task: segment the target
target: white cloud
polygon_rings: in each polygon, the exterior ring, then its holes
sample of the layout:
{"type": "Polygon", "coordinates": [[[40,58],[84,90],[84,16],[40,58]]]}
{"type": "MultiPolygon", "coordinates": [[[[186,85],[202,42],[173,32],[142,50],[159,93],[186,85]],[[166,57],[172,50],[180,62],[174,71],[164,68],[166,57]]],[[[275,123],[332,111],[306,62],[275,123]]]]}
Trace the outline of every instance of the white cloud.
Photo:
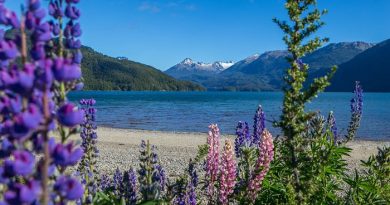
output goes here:
{"type": "Polygon", "coordinates": [[[140,6],[139,5],[138,10],[143,11],[151,12],[153,13],[157,13],[161,11],[161,8],[155,3],[146,2],[142,2],[140,6]]]}
{"type": "Polygon", "coordinates": [[[171,11],[178,11],[182,10],[191,11],[195,11],[197,8],[195,4],[191,3],[187,3],[187,1],[185,0],[180,0],[162,1],[155,0],[151,1],[142,1],[137,10],[146,12],[157,13],[164,10],[171,11]]]}

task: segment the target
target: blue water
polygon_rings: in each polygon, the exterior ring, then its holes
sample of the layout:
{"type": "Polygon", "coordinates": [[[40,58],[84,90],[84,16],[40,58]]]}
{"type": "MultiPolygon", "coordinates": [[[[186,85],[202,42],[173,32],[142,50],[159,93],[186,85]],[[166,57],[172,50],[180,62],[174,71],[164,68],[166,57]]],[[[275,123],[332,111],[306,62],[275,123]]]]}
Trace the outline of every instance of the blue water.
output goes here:
{"type": "MultiPolygon", "coordinates": [[[[209,123],[217,123],[223,133],[233,134],[238,121],[246,121],[253,125],[252,119],[258,104],[261,104],[266,114],[266,118],[271,121],[279,118],[281,112],[282,98],[282,93],[274,92],[137,92],[95,91],[84,91],[82,92],[75,92],[70,94],[70,100],[77,101],[82,98],[95,98],[97,102],[97,106],[98,112],[97,117],[98,125],[119,128],[124,128],[165,131],[196,132],[207,132],[209,123]]],[[[359,138],[382,140],[390,140],[390,93],[365,93],[364,98],[364,104],[363,117],[361,127],[358,133],[359,138]]],[[[350,117],[350,107],[349,103],[353,93],[324,93],[308,105],[308,110],[316,111],[320,110],[322,114],[326,116],[329,111],[334,111],[338,127],[340,131],[345,133],[350,117]]],[[[271,122],[266,122],[266,126],[275,133],[279,132],[276,128],[272,128],[271,122]]]]}

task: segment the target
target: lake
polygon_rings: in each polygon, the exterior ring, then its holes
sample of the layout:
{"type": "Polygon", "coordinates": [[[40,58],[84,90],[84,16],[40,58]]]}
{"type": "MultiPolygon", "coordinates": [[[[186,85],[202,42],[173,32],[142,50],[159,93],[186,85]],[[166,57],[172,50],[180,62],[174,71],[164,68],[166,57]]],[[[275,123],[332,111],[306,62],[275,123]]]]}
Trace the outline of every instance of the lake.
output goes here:
{"type": "MultiPolygon", "coordinates": [[[[70,93],[69,97],[71,101],[77,101],[83,98],[94,98],[97,102],[96,106],[98,110],[97,121],[99,126],[148,130],[187,132],[207,132],[209,123],[218,123],[222,133],[233,134],[238,121],[246,121],[253,127],[253,117],[258,105],[261,104],[265,112],[267,121],[266,126],[274,133],[279,133],[278,129],[272,127],[271,121],[278,119],[281,112],[282,92],[143,92],[109,91],[83,91],[70,93]]],[[[358,133],[358,138],[381,140],[390,140],[390,93],[364,93],[363,117],[360,129],[358,133]]],[[[350,103],[353,93],[324,93],[307,106],[307,110],[319,111],[326,116],[330,110],[334,111],[339,132],[345,133],[350,117],[350,103]]]]}

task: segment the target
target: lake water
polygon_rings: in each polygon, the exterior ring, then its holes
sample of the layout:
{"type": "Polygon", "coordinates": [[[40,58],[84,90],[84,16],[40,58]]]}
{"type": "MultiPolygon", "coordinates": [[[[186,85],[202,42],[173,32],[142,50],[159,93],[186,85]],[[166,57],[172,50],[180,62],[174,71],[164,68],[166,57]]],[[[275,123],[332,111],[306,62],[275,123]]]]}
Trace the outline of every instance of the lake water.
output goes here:
{"type": "MultiPolygon", "coordinates": [[[[97,117],[98,125],[110,127],[165,131],[192,132],[207,132],[209,123],[217,123],[223,133],[233,134],[238,121],[247,121],[252,127],[254,114],[258,105],[261,104],[266,114],[266,118],[271,121],[279,118],[281,112],[282,98],[282,93],[276,92],[139,92],[105,91],[84,91],[70,93],[70,100],[75,101],[84,98],[94,98],[97,102],[96,106],[98,110],[97,117]]],[[[382,140],[390,140],[390,93],[364,93],[364,100],[363,117],[361,127],[358,133],[359,138],[382,140]]],[[[334,111],[338,128],[343,133],[345,133],[350,117],[350,100],[354,94],[350,93],[324,93],[307,106],[307,110],[319,111],[326,116],[329,111],[334,111]]],[[[266,126],[275,133],[279,133],[278,129],[272,128],[271,122],[266,122],[266,126]]]]}

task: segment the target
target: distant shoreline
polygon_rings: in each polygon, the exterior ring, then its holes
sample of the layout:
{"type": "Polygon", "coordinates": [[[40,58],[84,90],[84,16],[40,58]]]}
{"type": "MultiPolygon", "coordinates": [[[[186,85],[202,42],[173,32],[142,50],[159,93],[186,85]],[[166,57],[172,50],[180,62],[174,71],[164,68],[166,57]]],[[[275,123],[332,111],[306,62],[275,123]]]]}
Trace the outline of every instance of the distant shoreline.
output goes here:
{"type": "MultiPolygon", "coordinates": [[[[195,136],[202,135],[206,135],[207,137],[207,132],[185,131],[164,130],[157,130],[143,129],[123,128],[113,127],[104,125],[100,125],[99,127],[106,130],[107,129],[120,130],[125,132],[144,133],[156,133],[156,134],[160,133],[178,135],[188,136],[193,135],[197,135],[195,136]]],[[[370,137],[359,137],[354,140],[357,141],[363,141],[382,142],[390,142],[390,136],[383,138],[377,138],[377,139],[370,137]]],[[[223,134],[222,132],[222,135],[230,138],[234,138],[235,136],[236,135],[227,133],[223,134]]]]}

